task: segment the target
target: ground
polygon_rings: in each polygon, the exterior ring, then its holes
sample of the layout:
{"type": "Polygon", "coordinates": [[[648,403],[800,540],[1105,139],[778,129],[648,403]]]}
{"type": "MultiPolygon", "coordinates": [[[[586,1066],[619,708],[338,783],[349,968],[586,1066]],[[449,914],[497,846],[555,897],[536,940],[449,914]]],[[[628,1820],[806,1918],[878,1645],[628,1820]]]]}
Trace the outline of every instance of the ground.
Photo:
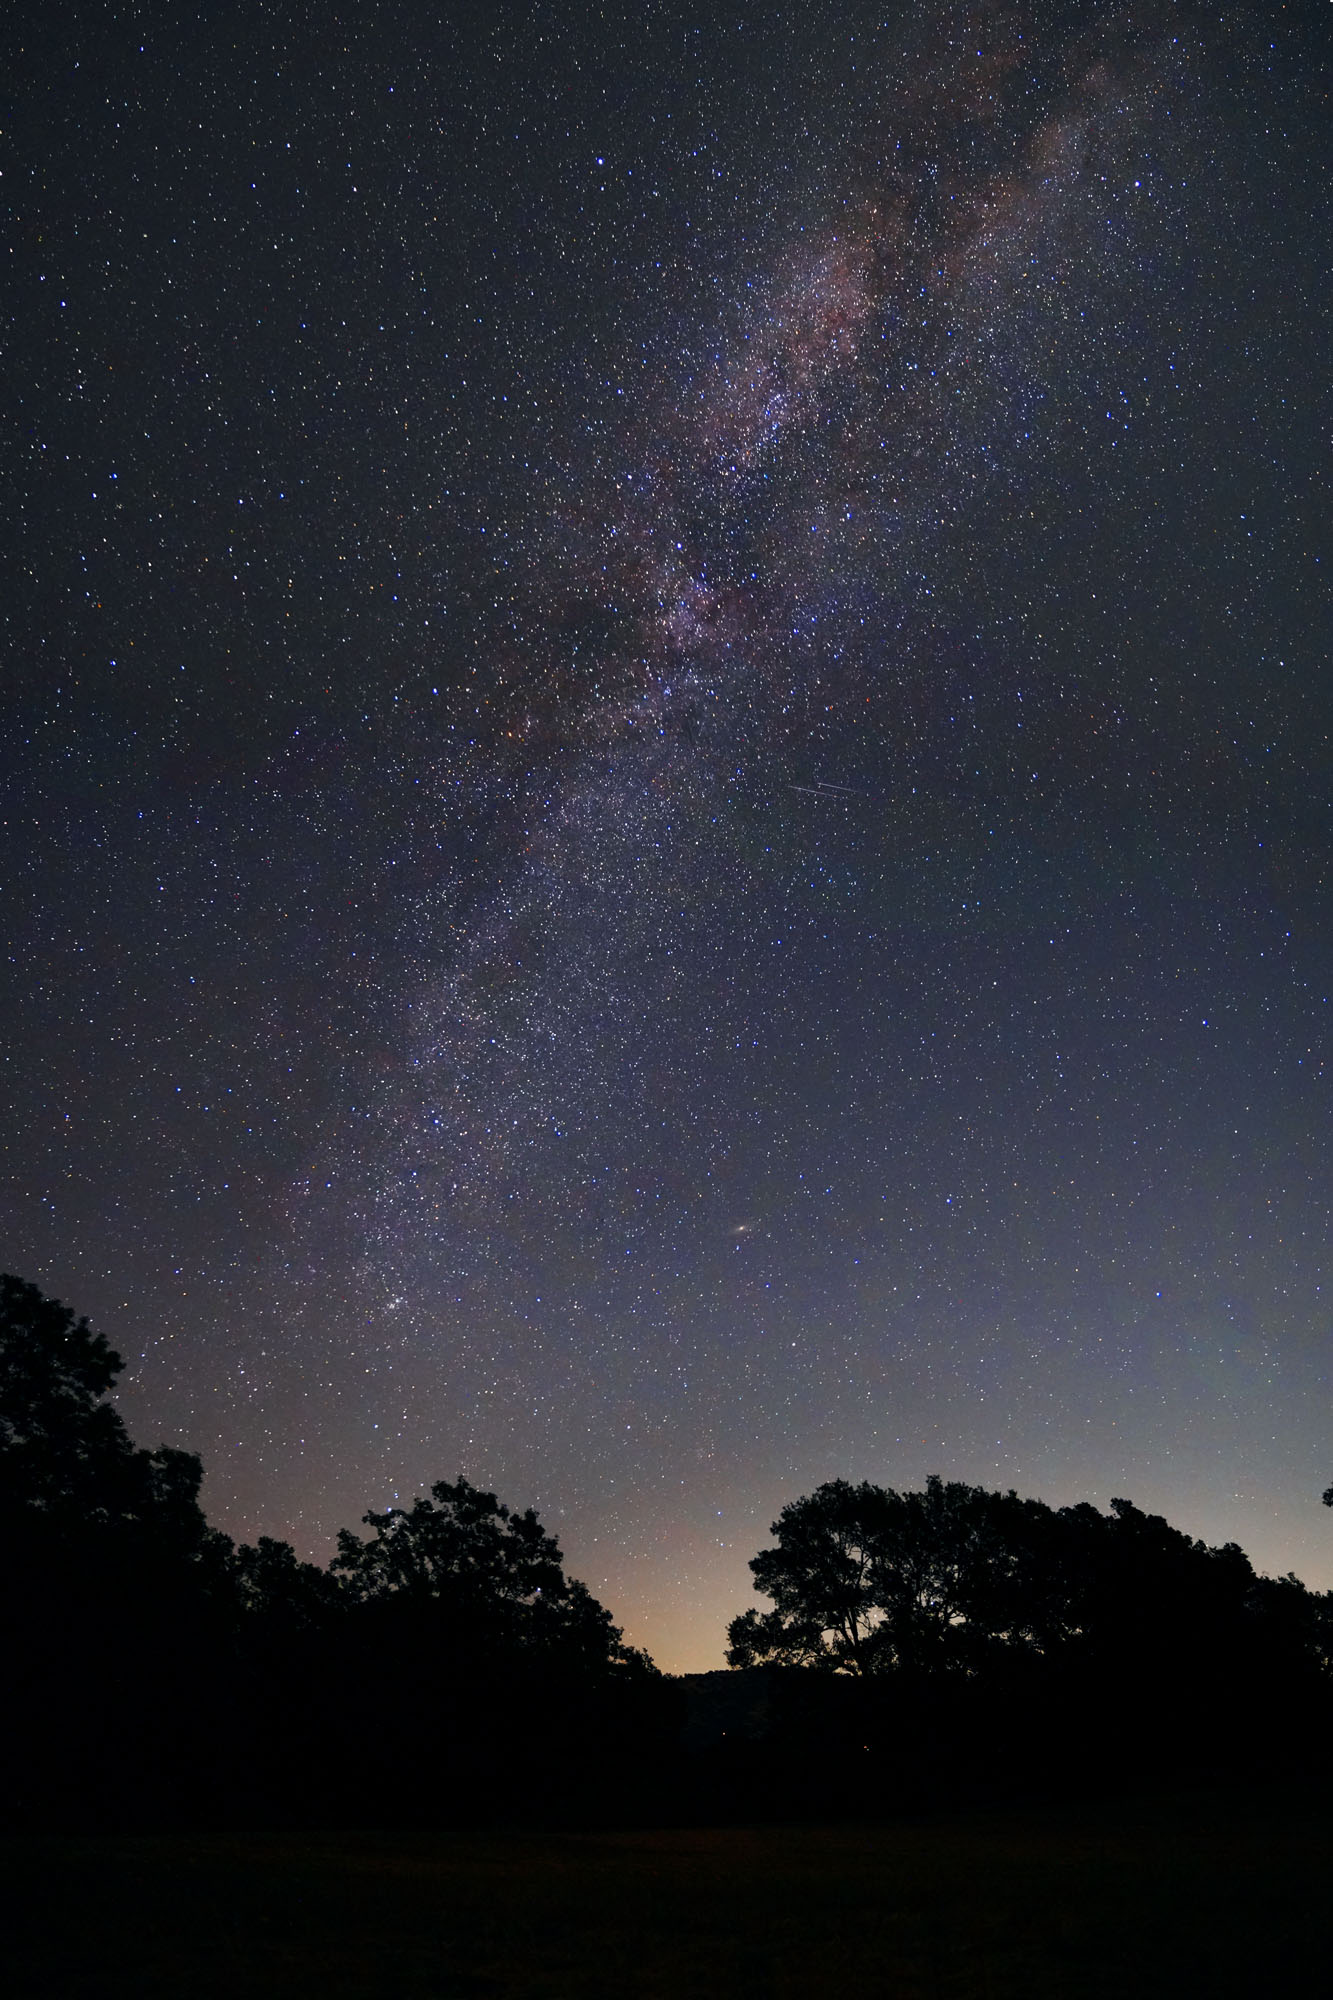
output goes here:
{"type": "Polygon", "coordinates": [[[897,1824],[579,1833],[250,1834],[10,1839],[2,1845],[6,1901],[0,1971],[9,2000],[72,1996],[84,2000],[448,2000],[559,2000],[631,1995],[631,2000],[818,2000],[824,1995],[886,1996],[886,2000],[1148,2000],[1151,1996],[1323,2000],[1333,1995],[1330,1896],[1333,1833],[1316,1797],[1269,1793],[1260,1798],[1207,1795],[1089,1807],[974,1813],[897,1824]]]}

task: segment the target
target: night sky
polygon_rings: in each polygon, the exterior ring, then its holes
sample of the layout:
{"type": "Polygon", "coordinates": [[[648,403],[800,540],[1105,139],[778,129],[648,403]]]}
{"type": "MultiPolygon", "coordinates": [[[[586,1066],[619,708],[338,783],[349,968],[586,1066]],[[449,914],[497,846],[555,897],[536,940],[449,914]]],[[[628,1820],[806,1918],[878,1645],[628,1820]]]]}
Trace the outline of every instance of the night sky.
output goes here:
{"type": "Polygon", "coordinates": [[[135,1438],[199,1451],[211,1519],[326,1558],[336,1529],[458,1472],[541,1515],[591,1588],[665,1668],[714,1667],[777,1508],[836,1475],[915,1487],[929,1471],[1060,1502],[1125,1495],[1270,1570],[1333,1585],[1330,1234],[1333,738],[1327,575],[1329,117],[1324,7],[506,5],[14,7],[4,28],[5,388],[0,1262],[87,1313],[128,1360],[119,1401],[135,1438]]]}

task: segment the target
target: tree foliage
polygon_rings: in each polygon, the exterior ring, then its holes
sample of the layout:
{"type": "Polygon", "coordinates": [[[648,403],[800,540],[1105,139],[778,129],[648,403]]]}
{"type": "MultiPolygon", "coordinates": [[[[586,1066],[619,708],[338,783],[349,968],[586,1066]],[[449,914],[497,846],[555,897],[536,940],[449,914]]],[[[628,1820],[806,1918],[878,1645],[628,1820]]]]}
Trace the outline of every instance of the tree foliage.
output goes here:
{"type": "MultiPolygon", "coordinates": [[[[9,1721],[5,1809],[14,1823],[144,1825],[230,1814],[252,1821],[436,1823],[520,1814],[640,1810],[647,1769],[668,1798],[682,1764],[678,1693],[624,1637],[584,1584],[566,1576],[560,1546],[531,1509],[515,1511],[460,1476],[343,1534],[328,1569],[269,1536],[241,1548],[208,1526],[199,1505],[200,1461],[186,1452],[137,1448],[109,1397],[123,1364],[83,1319],[14,1276],[0,1278],[0,1504],[12,1644],[0,1649],[0,1711],[9,1721]]],[[[1301,1756],[1328,1736],[1333,1604],[1292,1578],[1258,1577],[1239,1547],[1210,1548],[1124,1501],[1062,1508],[933,1477],[917,1492],[835,1480],[785,1507],[751,1569],[768,1606],[732,1621],[729,1663],[798,1669],[729,1685],[749,1720],[720,1738],[719,1794],[785,1813],[795,1797],[837,1802],[866,1797],[867,1756],[900,1787],[946,1737],[955,1775],[1067,1770],[1072,1743],[1084,1769],[1205,1769],[1235,1744],[1234,1716],[1249,1716],[1253,1753],[1267,1756],[1271,1717],[1281,1714],[1301,1756]]]]}
{"type": "Polygon", "coordinates": [[[547,1785],[565,1802],[614,1783],[628,1746],[661,1737],[658,1678],[583,1584],[565,1575],[559,1546],[531,1510],[515,1512],[460,1477],[403,1508],[365,1515],[366,1536],[343,1532],[329,1569],[301,1560],[288,1544],[268,1536],[241,1548],[208,1526],[198,1504],[201,1464],[187,1452],[137,1449],[109,1395],[123,1364],[86,1322],[17,1277],[0,1278],[0,1528],[5,1532],[10,1619],[23,1644],[0,1650],[0,1713],[23,1719],[6,1764],[8,1812],[30,1822],[141,1824],[224,1809],[260,1815],[426,1820],[522,1809],[524,1790],[547,1785]],[[393,1699],[366,1699],[387,1684],[393,1699]]]}
{"type": "Polygon", "coordinates": [[[338,1579],[314,1563],[301,1561],[289,1544],[262,1535],[254,1546],[242,1545],[234,1550],[231,1567],[237,1605],[243,1617],[292,1630],[318,1629],[341,1609],[345,1596],[338,1579]]]}
{"type": "Polygon", "coordinates": [[[1041,1502],[931,1477],[919,1493],[835,1480],[785,1507],[771,1528],[777,1544],[751,1560],[756,1589],[772,1600],[772,1610],[743,1613],[729,1627],[729,1665],[800,1665],[860,1676],[897,1671],[919,1676],[969,1676],[1024,1660],[1213,1657],[1279,1641],[1311,1663],[1323,1664],[1329,1649],[1330,1607],[1292,1579],[1261,1579],[1235,1544],[1213,1549],[1118,1498],[1107,1515],[1086,1503],[1056,1510],[1041,1502]]]}
{"type": "Polygon", "coordinates": [[[12,1274],[0,1274],[0,1514],[11,1534],[135,1543],[190,1557],[220,1554],[223,1540],[210,1532],[197,1502],[203,1470],[197,1456],[167,1447],[146,1450],[135,1447],[116,1408],[105,1399],[124,1366],[120,1356],[73,1311],[12,1274]]]}
{"type": "Polygon", "coordinates": [[[453,1482],[440,1482],[408,1508],[366,1514],[363,1523],[373,1531],[367,1539],[342,1530],[332,1568],[355,1601],[446,1624],[458,1642],[476,1649],[542,1654],[594,1668],[643,1666],[643,1656],[626,1647],[610,1616],[581,1582],[566,1577],[558,1541],[544,1530],[534,1510],[515,1512],[462,1477],[453,1482]]]}

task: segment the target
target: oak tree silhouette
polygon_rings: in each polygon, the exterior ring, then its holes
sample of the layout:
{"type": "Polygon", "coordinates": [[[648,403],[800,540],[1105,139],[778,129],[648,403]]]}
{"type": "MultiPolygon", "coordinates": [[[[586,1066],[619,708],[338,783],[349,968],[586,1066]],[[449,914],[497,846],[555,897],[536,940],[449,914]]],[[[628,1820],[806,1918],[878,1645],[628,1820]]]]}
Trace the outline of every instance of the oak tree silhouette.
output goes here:
{"type": "Polygon", "coordinates": [[[517,1513],[461,1476],[454,1482],[436,1482],[429,1497],[417,1497],[409,1508],[367,1513],[362,1520],[373,1531],[367,1539],[343,1529],[331,1568],[357,1603],[386,1607],[405,1615],[447,1618],[477,1650],[542,1654],[597,1669],[641,1667],[643,1656],[625,1644],[610,1615],[582,1583],[565,1575],[559,1543],[544,1529],[532,1508],[517,1513]]]}

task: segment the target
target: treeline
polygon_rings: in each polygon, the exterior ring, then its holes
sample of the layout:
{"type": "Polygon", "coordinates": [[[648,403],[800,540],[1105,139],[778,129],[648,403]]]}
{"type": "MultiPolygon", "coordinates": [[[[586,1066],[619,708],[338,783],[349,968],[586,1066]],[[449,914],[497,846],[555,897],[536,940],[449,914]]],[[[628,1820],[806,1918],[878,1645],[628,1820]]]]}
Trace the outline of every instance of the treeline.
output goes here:
{"type": "Polygon", "coordinates": [[[1072,1792],[1123,1782],[1208,1781],[1328,1772],[1333,1744],[1333,1593],[1315,1594],[1297,1578],[1259,1576],[1237,1544],[1212,1548],[1118,1498],[1106,1515],[1087,1503],[1063,1508],[931,1477],[919,1493],[835,1480],[785,1507],[771,1529],[776,1541],[749,1564],[772,1609],[748,1611],[729,1625],[727,1661],[769,1687],[768,1711],[747,1722],[752,1786],[765,1786],[763,1745],[802,1746],[788,1789],[828,1795],[828,1771],[851,1768],[858,1742],[870,1770],[902,1799],[1072,1792]]]}
{"type": "Polygon", "coordinates": [[[136,1448],[107,1396],[122,1363],[87,1323],[14,1276],[0,1278],[0,1527],[5,1555],[5,1635],[0,1657],[6,1812],[10,1825],[381,1824],[693,1819],[891,1812],[957,1799],[1328,1769],[1333,1695],[1333,1595],[1256,1574],[1239,1547],[1208,1548],[1124,1501],[1065,1509],[933,1478],[916,1494],[835,1481],[785,1508],[751,1570],[772,1607],[731,1623],[727,1673],[670,1679],[630,1646],[585,1586],[565,1576],[560,1549],[532,1512],[515,1513],[462,1478],[343,1534],[327,1570],[271,1539],[240,1547],[208,1525],[199,1506],[200,1461],[185,1452],[136,1448]]]}
{"type": "Polygon", "coordinates": [[[240,1548],[208,1524],[199,1506],[200,1460],[181,1451],[136,1449],[107,1394],[123,1364],[100,1335],[21,1279],[0,1276],[0,1535],[5,1553],[5,1636],[0,1659],[6,1813],[14,1824],[148,1825],[181,1821],[320,1824],[435,1823],[493,1818],[634,1815],[641,1785],[674,1754],[679,1723],[671,1685],[632,1647],[583,1585],[566,1577],[558,1545],[531,1511],[517,1514],[460,1478],[403,1510],[365,1516],[365,1535],[344,1531],[329,1569],[300,1561],[288,1545],[267,1538],[240,1548]]]}
{"type": "Polygon", "coordinates": [[[1207,1546],[1120,1498],[1111,1500],[1109,1516],[1087,1503],[1055,1509],[1040,1501],[932,1478],[919,1493],[836,1480],[784,1508],[772,1530],[777,1544],[751,1560],[756,1588],[774,1601],[771,1612],[748,1611],[729,1626],[728,1662],[738,1668],[764,1662],[932,1682],[1011,1675],[1033,1665],[1126,1674],[1151,1661],[1156,1679],[1182,1672],[1194,1689],[1221,1670],[1325,1677],[1333,1666],[1333,1594],[1315,1595],[1294,1574],[1275,1579],[1256,1574],[1239,1545],[1207,1546]]]}

